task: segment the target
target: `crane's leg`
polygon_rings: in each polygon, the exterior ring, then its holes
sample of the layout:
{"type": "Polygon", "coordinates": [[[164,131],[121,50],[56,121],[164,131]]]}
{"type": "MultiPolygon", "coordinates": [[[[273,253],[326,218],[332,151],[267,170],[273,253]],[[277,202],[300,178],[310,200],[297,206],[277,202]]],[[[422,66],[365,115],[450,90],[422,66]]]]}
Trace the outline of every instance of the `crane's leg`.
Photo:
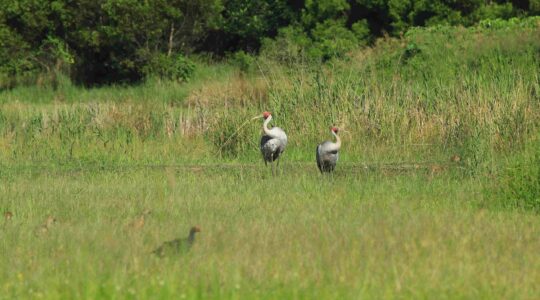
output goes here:
{"type": "Polygon", "coordinates": [[[277,173],[282,174],[282,172],[280,172],[279,164],[280,160],[278,157],[277,162],[277,173]]]}
{"type": "Polygon", "coordinates": [[[271,163],[270,161],[272,170],[272,175],[275,176],[275,164],[274,159],[274,155],[272,152],[271,157],[271,163]]]}

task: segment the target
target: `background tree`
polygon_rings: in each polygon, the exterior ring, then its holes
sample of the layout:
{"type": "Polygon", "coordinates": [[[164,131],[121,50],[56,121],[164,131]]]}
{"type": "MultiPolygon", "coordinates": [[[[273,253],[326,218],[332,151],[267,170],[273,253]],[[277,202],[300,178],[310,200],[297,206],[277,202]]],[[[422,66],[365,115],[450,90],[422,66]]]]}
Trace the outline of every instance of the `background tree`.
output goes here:
{"type": "Polygon", "coordinates": [[[0,0],[0,88],[8,88],[18,84],[47,83],[56,84],[59,75],[68,76],[75,82],[86,85],[137,82],[149,77],[159,77],[174,80],[188,80],[195,65],[187,58],[194,54],[208,53],[215,57],[222,57],[238,51],[245,51],[231,56],[244,65],[261,50],[281,62],[292,62],[300,56],[323,61],[342,56],[353,48],[370,44],[375,38],[387,35],[398,36],[414,26],[431,26],[444,24],[469,26],[485,19],[520,17],[540,14],[540,0],[288,0],[76,0],[0,0]]]}

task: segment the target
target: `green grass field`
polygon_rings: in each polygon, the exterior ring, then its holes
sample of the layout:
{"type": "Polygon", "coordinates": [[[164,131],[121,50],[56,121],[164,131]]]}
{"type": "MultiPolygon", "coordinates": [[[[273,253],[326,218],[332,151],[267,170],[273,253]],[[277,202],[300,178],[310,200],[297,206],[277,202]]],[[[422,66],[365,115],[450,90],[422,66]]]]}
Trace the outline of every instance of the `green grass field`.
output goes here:
{"type": "Polygon", "coordinates": [[[57,87],[37,86],[0,91],[0,212],[12,212],[13,217],[0,219],[0,299],[423,299],[540,299],[540,151],[538,135],[540,127],[540,33],[538,19],[530,19],[527,26],[517,23],[507,28],[456,28],[414,29],[401,39],[383,39],[371,48],[359,50],[321,66],[303,62],[301,57],[292,57],[290,65],[276,63],[269,52],[258,57],[252,71],[243,72],[225,63],[200,64],[193,80],[186,84],[153,80],[137,86],[77,87],[64,77],[57,87]],[[274,177],[262,161],[257,146],[261,133],[261,120],[245,122],[265,110],[273,111],[275,119],[272,124],[286,129],[290,141],[282,159],[282,173],[274,177]],[[343,146],[335,175],[322,177],[315,166],[316,143],[331,138],[328,127],[340,126],[343,146]],[[185,236],[194,224],[203,229],[189,253],[160,259],[150,253],[164,241],[185,236]],[[44,227],[49,215],[57,222],[44,227]],[[141,226],[140,215],[150,210],[141,226]],[[459,162],[449,160],[457,154],[459,162]]]}
{"type": "Polygon", "coordinates": [[[116,299],[221,298],[406,298],[533,299],[539,296],[540,266],[540,221],[537,215],[481,209],[482,194],[475,179],[466,179],[455,169],[435,174],[422,169],[410,170],[343,168],[331,179],[318,176],[314,165],[286,164],[281,177],[273,178],[259,166],[224,165],[215,167],[185,168],[181,167],[128,169],[111,171],[21,172],[1,184],[0,199],[2,204],[14,213],[13,219],[2,224],[1,299],[30,298],[111,298],[116,299]],[[186,235],[190,225],[198,224],[202,230],[195,245],[188,255],[158,259],[149,253],[164,240],[186,235]],[[147,208],[151,210],[143,228],[135,229],[128,225],[147,208]],[[38,229],[48,215],[56,216],[57,222],[44,234],[38,229]]]}

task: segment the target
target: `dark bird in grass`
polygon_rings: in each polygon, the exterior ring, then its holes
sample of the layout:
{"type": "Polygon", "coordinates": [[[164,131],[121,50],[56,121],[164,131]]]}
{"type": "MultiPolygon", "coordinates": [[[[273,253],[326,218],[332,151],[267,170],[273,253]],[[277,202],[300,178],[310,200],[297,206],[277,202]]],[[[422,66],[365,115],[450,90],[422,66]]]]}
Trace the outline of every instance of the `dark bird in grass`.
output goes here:
{"type": "Polygon", "coordinates": [[[318,145],[316,149],[316,157],[317,165],[321,173],[328,172],[328,173],[333,172],[336,166],[339,156],[339,152],[341,145],[341,139],[337,134],[339,130],[337,127],[331,127],[331,133],[336,137],[336,142],[326,141],[318,145]]]}
{"type": "Polygon", "coordinates": [[[195,234],[201,231],[200,230],[199,226],[195,226],[190,229],[189,236],[186,238],[180,238],[165,242],[159,247],[152,252],[154,254],[160,257],[163,257],[167,255],[175,255],[188,252],[192,246],[195,240],[195,234]]]}
{"type": "Polygon", "coordinates": [[[263,128],[264,134],[261,139],[260,144],[260,148],[265,164],[272,163],[272,173],[274,173],[274,167],[273,162],[277,160],[277,166],[279,166],[279,159],[284,151],[288,141],[287,136],[283,129],[276,127],[268,128],[268,125],[272,119],[272,116],[270,112],[263,112],[263,117],[265,120],[263,124],[263,128]]]}

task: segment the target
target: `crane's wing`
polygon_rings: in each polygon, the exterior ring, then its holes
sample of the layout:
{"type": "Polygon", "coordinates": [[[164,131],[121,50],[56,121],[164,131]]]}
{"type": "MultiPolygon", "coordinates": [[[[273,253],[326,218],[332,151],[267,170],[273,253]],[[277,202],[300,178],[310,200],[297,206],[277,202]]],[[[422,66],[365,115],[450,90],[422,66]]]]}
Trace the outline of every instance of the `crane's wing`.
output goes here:
{"type": "Polygon", "coordinates": [[[316,157],[317,165],[321,173],[322,173],[322,165],[320,155],[320,149],[321,145],[319,144],[316,149],[316,157]]]}
{"type": "Polygon", "coordinates": [[[271,137],[267,135],[264,135],[261,137],[260,146],[261,151],[263,151],[263,148],[266,143],[273,138],[271,138],[271,137]]]}
{"type": "Polygon", "coordinates": [[[260,149],[266,166],[267,161],[268,162],[272,162],[278,159],[282,151],[281,145],[281,141],[279,139],[266,135],[264,135],[261,139],[260,149]]]}
{"type": "Polygon", "coordinates": [[[267,135],[263,135],[261,138],[260,145],[260,150],[262,154],[265,165],[266,167],[267,165],[267,160],[268,162],[267,155],[265,152],[264,146],[265,146],[268,141],[272,139],[271,137],[267,135]]]}

